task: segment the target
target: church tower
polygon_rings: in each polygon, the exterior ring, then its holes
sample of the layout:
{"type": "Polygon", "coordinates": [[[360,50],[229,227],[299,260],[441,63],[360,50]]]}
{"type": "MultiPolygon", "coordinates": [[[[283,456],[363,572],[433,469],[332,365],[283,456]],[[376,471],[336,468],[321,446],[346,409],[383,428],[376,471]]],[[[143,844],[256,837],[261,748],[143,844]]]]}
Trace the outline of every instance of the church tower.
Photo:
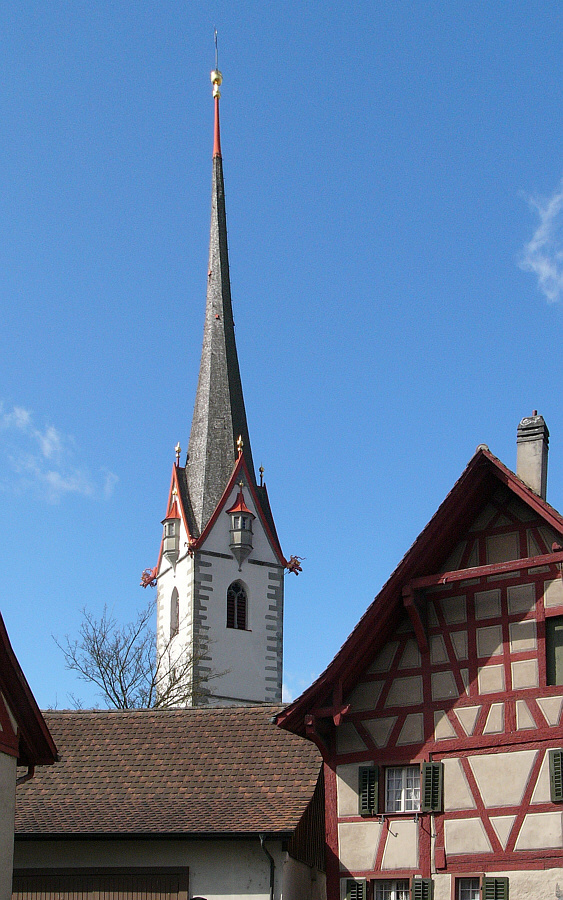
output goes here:
{"type": "Polygon", "coordinates": [[[265,484],[257,484],[251,450],[235,340],[230,288],[224,189],[219,120],[221,74],[216,68],[211,74],[214,102],[214,130],[211,222],[207,294],[202,355],[186,463],[180,466],[180,445],[176,449],[158,564],[154,573],[157,581],[157,650],[162,680],[158,690],[172,693],[172,705],[243,705],[281,702],[282,676],[283,600],[284,560],[270,509],[265,484]]]}

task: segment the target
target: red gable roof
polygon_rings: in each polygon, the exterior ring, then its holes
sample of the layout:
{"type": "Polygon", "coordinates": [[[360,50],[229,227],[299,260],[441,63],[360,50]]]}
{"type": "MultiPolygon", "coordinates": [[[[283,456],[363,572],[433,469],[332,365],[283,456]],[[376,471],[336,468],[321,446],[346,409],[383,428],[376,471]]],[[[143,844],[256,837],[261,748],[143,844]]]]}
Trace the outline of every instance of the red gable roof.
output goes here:
{"type": "MultiPolygon", "coordinates": [[[[310,687],[277,717],[278,726],[305,735],[305,716],[315,708],[331,702],[331,692],[340,697],[353,685],[356,678],[374,654],[385,642],[403,604],[402,587],[411,580],[434,574],[473,520],[487,499],[501,483],[523,501],[554,530],[563,537],[563,517],[493,455],[485,446],[481,445],[435,514],[417,538],[328,667],[310,687]]],[[[471,570],[465,570],[466,578],[471,570]]]]}
{"type": "Polygon", "coordinates": [[[57,749],[13,650],[1,614],[0,617],[0,692],[4,697],[17,723],[18,731],[15,747],[18,757],[18,763],[28,766],[47,765],[54,763],[57,758],[57,749]]]}

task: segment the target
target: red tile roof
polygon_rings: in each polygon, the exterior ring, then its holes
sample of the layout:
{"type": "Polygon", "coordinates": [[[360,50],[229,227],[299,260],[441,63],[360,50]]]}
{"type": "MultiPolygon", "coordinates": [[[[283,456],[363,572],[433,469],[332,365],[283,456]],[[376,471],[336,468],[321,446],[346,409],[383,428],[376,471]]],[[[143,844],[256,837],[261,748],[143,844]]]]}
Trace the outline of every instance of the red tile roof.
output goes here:
{"type": "Polygon", "coordinates": [[[281,710],[278,705],[242,708],[124,711],[74,711],[44,713],[60,753],[57,765],[38,771],[33,779],[17,788],[16,835],[169,834],[219,835],[292,832],[312,797],[320,767],[320,754],[309,742],[277,728],[269,719],[281,710]]]}

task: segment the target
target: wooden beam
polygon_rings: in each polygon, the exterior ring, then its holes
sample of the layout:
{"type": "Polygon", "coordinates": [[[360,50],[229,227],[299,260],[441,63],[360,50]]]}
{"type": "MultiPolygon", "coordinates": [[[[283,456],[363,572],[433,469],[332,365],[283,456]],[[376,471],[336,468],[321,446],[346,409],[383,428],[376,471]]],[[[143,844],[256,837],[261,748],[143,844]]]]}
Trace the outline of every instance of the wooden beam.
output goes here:
{"type": "Polygon", "coordinates": [[[543,566],[563,563],[563,550],[551,553],[532,557],[516,559],[498,563],[452,571],[413,579],[403,588],[403,592],[407,589],[414,591],[418,589],[470,579],[543,566]]]}

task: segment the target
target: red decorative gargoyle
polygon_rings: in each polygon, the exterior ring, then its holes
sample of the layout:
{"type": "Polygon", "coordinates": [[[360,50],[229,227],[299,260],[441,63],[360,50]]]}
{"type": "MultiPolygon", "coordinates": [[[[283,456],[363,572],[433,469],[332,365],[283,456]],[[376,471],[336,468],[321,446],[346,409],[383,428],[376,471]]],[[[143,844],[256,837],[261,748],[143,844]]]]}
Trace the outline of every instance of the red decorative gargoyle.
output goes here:
{"type": "Polygon", "coordinates": [[[301,562],[305,559],[294,555],[291,556],[286,565],[287,570],[297,575],[302,571],[301,562]]]}
{"type": "Polygon", "coordinates": [[[156,565],[153,569],[149,568],[145,569],[142,573],[141,579],[140,586],[144,588],[151,587],[156,587],[157,583],[157,569],[156,565]]]}

